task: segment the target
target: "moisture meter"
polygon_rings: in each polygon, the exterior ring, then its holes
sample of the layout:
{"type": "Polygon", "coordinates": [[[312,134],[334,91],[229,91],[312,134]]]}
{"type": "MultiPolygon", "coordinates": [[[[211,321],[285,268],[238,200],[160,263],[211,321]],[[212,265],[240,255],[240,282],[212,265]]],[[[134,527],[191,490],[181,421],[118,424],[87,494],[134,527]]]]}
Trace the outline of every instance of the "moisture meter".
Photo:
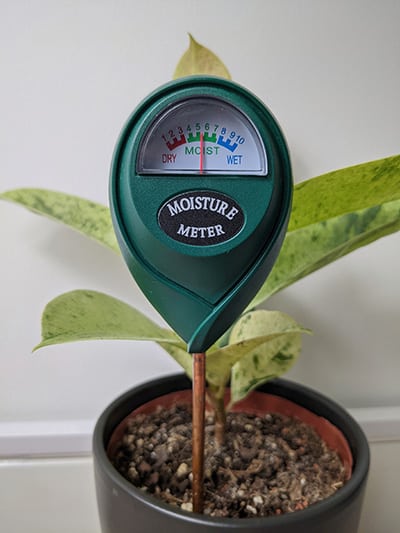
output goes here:
{"type": "Polygon", "coordinates": [[[274,264],[283,240],[289,216],[292,191],[291,169],[286,143],[277,122],[262,102],[243,87],[225,79],[192,76],[164,85],[146,98],[128,119],[117,144],[111,170],[111,212],[119,244],[130,271],[149,300],[171,326],[187,342],[189,353],[205,352],[232,324],[257,292],[274,264]]]}

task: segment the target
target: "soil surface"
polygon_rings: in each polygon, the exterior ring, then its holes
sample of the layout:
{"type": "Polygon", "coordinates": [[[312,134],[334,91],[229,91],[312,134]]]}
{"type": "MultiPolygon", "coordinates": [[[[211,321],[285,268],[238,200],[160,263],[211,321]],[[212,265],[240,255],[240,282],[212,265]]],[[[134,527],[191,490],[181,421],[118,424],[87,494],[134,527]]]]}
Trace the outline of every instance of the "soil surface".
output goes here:
{"type": "MultiPolygon", "coordinates": [[[[268,414],[263,417],[239,413],[228,413],[225,445],[218,450],[213,438],[214,430],[212,415],[206,417],[205,494],[205,514],[223,517],[251,517],[275,515],[300,510],[329,496],[345,484],[346,477],[345,470],[337,453],[330,450],[311,428],[299,421],[278,414],[268,414]]],[[[191,475],[191,410],[185,406],[175,406],[169,409],[159,409],[152,415],[140,414],[130,420],[115,455],[114,464],[124,477],[141,489],[185,510],[192,511],[191,475]]]]}

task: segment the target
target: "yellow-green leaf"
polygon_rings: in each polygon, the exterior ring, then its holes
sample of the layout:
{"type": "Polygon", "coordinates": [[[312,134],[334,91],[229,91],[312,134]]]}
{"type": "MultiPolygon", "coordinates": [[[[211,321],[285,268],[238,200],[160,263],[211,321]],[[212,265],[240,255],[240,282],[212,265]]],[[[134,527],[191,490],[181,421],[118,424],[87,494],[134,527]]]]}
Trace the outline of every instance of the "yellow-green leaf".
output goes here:
{"type": "Polygon", "coordinates": [[[250,304],[249,308],[255,307],[280,290],[320,268],[361,247],[371,243],[384,236],[400,230],[400,199],[388,203],[343,215],[329,220],[306,226],[296,231],[288,232],[278,258],[268,278],[250,304]]]}
{"type": "Polygon", "coordinates": [[[125,303],[104,293],[88,290],[77,290],[60,295],[47,304],[42,316],[42,341],[33,349],[37,349],[47,346],[69,342],[104,339],[111,340],[141,340],[154,341],[172,356],[191,379],[192,373],[192,357],[187,352],[185,343],[172,331],[160,327],[136,309],[125,303]]]}
{"type": "Polygon", "coordinates": [[[295,188],[292,213],[287,234],[277,261],[268,278],[248,307],[254,308],[275,293],[314,271],[363,246],[400,229],[400,156],[395,156],[335,171],[299,184],[295,188]]]}
{"type": "Polygon", "coordinates": [[[140,340],[148,340],[158,342],[162,344],[170,343],[185,349],[185,343],[172,331],[160,327],[136,309],[124,302],[103,293],[90,290],[75,290],[61,295],[49,302],[45,308],[42,317],[42,339],[35,349],[51,345],[77,341],[103,339],[140,340]]]}
{"type": "Polygon", "coordinates": [[[220,59],[209,49],[201,45],[189,34],[190,41],[188,50],[183,55],[178,63],[172,78],[175,79],[192,75],[201,75],[201,74],[221,77],[231,79],[229,71],[220,59]]]}
{"type": "Polygon", "coordinates": [[[286,314],[275,311],[258,310],[242,316],[232,329],[230,342],[246,342],[250,339],[259,338],[263,339],[258,346],[254,346],[233,366],[231,376],[231,405],[244,398],[250,391],[269,380],[283,374],[294,364],[301,350],[301,334],[310,332],[302,327],[293,319],[286,314]]]}
{"type": "Polygon", "coordinates": [[[287,372],[293,365],[299,356],[301,349],[301,335],[298,333],[288,333],[269,340],[247,354],[232,368],[231,385],[231,405],[246,397],[249,392],[255,389],[264,383],[270,380],[280,376],[287,372]]]}
{"type": "Polygon", "coordinates": [[[400,199],[400,155],[394,156],[333,171],[297,184],[294,191],[293,204],[289,224],[289,231],[297,230],[303,227],[333,218],[348,213],[380,205],[400,199]]]}
{"type": "Polygon", "coordinates": [[[21,188],[8,191],[0,194],[0,198],[6,200],[19,204],[34,212],[45,216],[53,220],[60,222],[119,253],[119,249],[114,232],[109,209],[103,205],[72,195],[45,189],[41,189],[21,188]]]}
{"type": "Polygon", "coordinates": [[[230,378],[232,369],[244,358],[247,362],[248,357],[262,349],[268,343],[272,346],[276,346],[280,349],[283,343],[279,344],[279,339],[283,339],[287,343],[287,337],[291,335],[304,333],[309,331],[301,326],[285,314],[275,311],[258,310],[242,316],[234,326],[231,331],[228,345],[208,353],[207,358],[207,381],[216,388],[221,391],[223,390],[230,378]]]}
{"type": "Polygon", "coordinates": [[[182,368],[190,379],[192,379],[193,371],[193,365],[192,356],[187,352],[186,345],[182,343],[178,344],[167,342],[157,341],[157,342],[182,368]]]}

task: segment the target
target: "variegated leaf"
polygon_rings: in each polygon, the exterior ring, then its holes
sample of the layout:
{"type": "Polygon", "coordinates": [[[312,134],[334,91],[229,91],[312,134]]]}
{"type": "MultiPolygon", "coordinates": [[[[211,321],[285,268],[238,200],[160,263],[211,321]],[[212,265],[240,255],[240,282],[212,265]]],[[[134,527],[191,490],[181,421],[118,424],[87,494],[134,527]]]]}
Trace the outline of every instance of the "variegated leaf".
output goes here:
{"type": "Polygon", "coordinates": [[[231,381],[231,405],[242,399],[253,389],[271,379],[279,376],[286,372],[295,362],[301,350],[301,334],[310,332],[301,327],[289,316],[281,312],[260,310],[245,314],[235,325],[232,329],[230,342],[245,342],[249,339],[256,338],[266,339],[257,346],[253,346],[232,368],[231,381]],[[264,337],[269,332],[269,338],[264,337]],[[273,334],[279,330],[279,334],[273,334]]]}
{"type": "Polygon", "coordinates": [[[361,247],[373,242],[381,237],[400,230],[400,199],[385,204],[350,213],[325,221],[306,226],[296,231],[289,232],[286,236],[283,246],[276,263],[268,278],[250,304],[249,308],[255,307],[280,290],[311,273],[361,247]]]}
{"type": "Polygon", "coordinates": [[[400,156],[391,157],[339,170],[302,182],[295,187],[292,212],[289,224],[289,229],[277,261],[271,273],[259,292],[248,307],[254,308],[275,293],[312,272],[353,251],[382,237],[398,231],[400,227],[400,156]]]}
{"type": "Polygon", "coordinates": [[[35,189],[23,188],[8,191],[0,194],[0,198],[19,204],[34,212],[45,216],[51,219],[62,223],[110,248],[116,252],[120,252],[116,239],[113,228],[109,209],[102,205],[79,197],[59,192],[43,189],[35,189]]]}
{"type": "Polygon", "coordinates": [[[184,349],[186,344],[174,333],[157,325],[139,311],[126,303],[103,293],[90,290],[75,290],[61,295],[49,302],[45,308],[42,317],[42,339],[35,349],[50,345],[76,341],[103,339],[140,340],[149,340],[164,344],[171,343],[184,349]]]}
{"type": "Polygon", "coordinates": [[[248,358],[248,355],[259,351],[267,343],[277,343],[279,339],[285,338],[289,335],[304,333],[310,331],[297,324],[294,320],[282,313],[275,311],[270,311],[258,310],[242,316],[232,329],[228,345],[208,353],[207,360],[207,381],[216,388],[222,391],[228,382],[231,375],[232,368],[240,361],[248,358]]]}
{"type": "Polygon", "coordinates": [[[179,344],[169,342],[157,341],[158,344],[179,364],[185,372],[190,379],[192,379],[193,373],[193,362],[192,357],[187,351],[186,346],[183,341],[179,344]]]}
{"type": "Polygon", "coordinates": [[[352,212],[356,212],[400,199],[400,155],[360,164],[350,167],[340,169],[303,181],[296,185],[294,193],[293,203],[289,225],[289,231],[297,230],[303,227],[330,219],[352,212]]]}

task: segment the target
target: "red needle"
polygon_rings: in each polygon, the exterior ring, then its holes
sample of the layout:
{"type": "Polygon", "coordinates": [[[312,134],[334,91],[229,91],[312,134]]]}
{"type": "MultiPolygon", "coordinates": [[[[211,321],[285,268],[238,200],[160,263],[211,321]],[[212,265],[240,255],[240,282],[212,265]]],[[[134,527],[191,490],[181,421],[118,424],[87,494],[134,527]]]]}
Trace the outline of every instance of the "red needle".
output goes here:
{"type": "Polygon", "coordinates": [[[204,157],[204,152],[203,154],[204,148],[204,135],[201,131],[200,136],[200,173],[203,173],[204,157]]]}

